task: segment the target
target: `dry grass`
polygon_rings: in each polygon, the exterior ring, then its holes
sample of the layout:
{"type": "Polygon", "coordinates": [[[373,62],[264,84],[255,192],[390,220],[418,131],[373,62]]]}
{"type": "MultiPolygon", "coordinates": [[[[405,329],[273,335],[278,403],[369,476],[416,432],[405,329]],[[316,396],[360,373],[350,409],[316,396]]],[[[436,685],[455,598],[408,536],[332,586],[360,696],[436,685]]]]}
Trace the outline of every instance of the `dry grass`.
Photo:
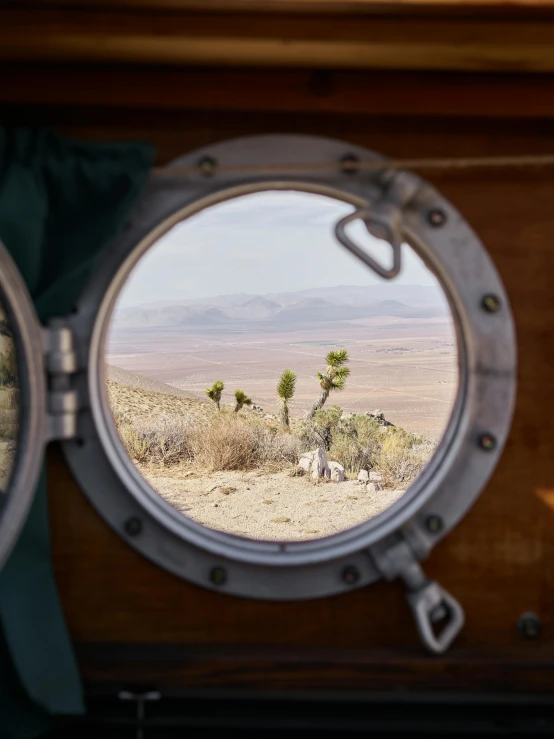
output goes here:
{"type": "Polygon", "coordinates": [[[19,392],[17,388],[5,388],[0,388],[0,440],[6,440],[11,441],[17,438],[19,422],[19,392]]]}
{"type": "Polygon", "coordinates": [[[300,441],[289,434],[275,432],[259,423],[252,423],[236,415],[221,414],[210,423],[201,423],[192,416],[176,417],[162,416],[151,420],[137,419],[130,422],[120,413],[116,413],[119,434],[132,459],[140,464],[154,464],[168,466],[183,463],[193,463],[206,471],[245,470],[260,468],[275,470],[285,468],[295,464],[301,451],[300,441]]]}
{"type": "Polygon", "coordinates": [[[4,387],[0,387],[0,410],[19,410],[19,388],[4,387]]]}
{"type": "Polygon", "coordinates": [[[299,440],[289,434],[273,431],[260,423],[253,423],[238,417],[227,417],[223,415],[206,428],[197,433],[194,447],[194,461],[209,471],[224,470],[245,470],[257,468],[274,469],[284,469],[296,463],[301,452],[301,445],[299,440]]]}
{"type": "Polygon", "coordinates": [[[18,376],[17,363],[15,351],[13,345],[9,345],[8,348],[0,353],[0,386],[12,388],[17,386],[18,376]]]}
{"type": "Polygon", "coordinates": [[[433,453],[435,444],[395,426],[385,428],[372,418],[360,414],[345,420],[341,418],[342,408],[335,406],[318,412],[311,424],[295,423],[291,434],[272,419],[265,419],[247,410],[234,414],[228,407],[218,413],[211,402],[197,399],[177,397],[108,382],[108,391],[118,431],[132,459],[142,466],[156,465],[167,466],[185,464],[208,472],[260,470],[273,471],[289,469],[295,465],[303,452],[322,445],[327,451],[328,457],[343,464],[349,477],[356,477],[360,469],[373,469],[381,474],[387,487],[395,489],[408,487],[419,474],[433,453]]]}
{"type": "Polygon", "coordinates": [[[2,440],[11,441],[16,440],[19,426],[19,414],[18,410],[8,410],[0,409],[0,439],[2,440]]]}

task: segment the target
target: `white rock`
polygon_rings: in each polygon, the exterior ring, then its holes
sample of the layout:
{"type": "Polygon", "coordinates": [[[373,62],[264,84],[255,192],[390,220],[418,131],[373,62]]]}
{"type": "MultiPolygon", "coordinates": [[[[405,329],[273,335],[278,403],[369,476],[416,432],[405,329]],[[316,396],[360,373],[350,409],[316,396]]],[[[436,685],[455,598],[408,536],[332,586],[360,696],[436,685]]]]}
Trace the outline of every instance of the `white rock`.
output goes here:
{"type": "Polygon", "coordinates": [[[299,459],[298,466],[306,472],[310,472],[311,468],[316,452],[312,451],[313,452],[307,452],[301,455],[299,459]]]}
{"type": "Polygon", "coordinates": [[[369,471],[369,481],[374,482],[379,482],[379,483],[383,482],[383,476],[373,471],[369,471]]]}
{"type": "Polygon", "coordinates": [[[312,479],[317,479],[322,478],[326,476],[326,472],[329,468],[327,457],[321,448],[319,448],[315,451],[311,469],[311,475],[312,479]]]}
{"type": "Polygon", "coordinates": [[[348,420],[354,417],[354,414],[349,412],[343,412],[341,416],[341,420],[348,420]]]}
{"type": "Polygon", "coordinates": [[[339,463],[335,461],[330,461],[328,464],[328,468],[330,472],[330,479],[335,482],[340,482],[345,480],[345,470],[343,466],[339,463]]]}
{"type": "Polygon", "coordinates": [[[378,492],[379,491],[383,490],[383,486],[380,483],[376,482],[368,482],[365,487],[365,490],[370,493],[378,492]]]}
{"type": "Polygon", "coordinates": [[[369,473],[366,469],[361,469],[357,477],[357,481],[364,483],[368,481],[369,481],[369,473]]]}
{"type": "Polygon", "coordinates": [[[379,428],[379,432],[382,433],[387,433],[388,431],[388,427],[386,426],[380,426],[379,428]]]}

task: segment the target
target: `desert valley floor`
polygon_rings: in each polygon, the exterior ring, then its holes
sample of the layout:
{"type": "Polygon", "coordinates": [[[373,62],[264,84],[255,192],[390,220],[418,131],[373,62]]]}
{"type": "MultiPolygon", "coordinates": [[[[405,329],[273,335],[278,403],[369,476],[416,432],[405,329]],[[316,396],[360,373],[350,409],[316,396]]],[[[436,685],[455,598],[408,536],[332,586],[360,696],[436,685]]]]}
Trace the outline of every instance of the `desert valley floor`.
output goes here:
{"type": "Polygon", "coordinates": [[[351,373],[344,391],[332,394],[327,404],[338,403],[346,411],[364,412],[380,409],[393,424],[435,440],[439,439],[449,418],[457,386],[456,344],[451,321],[441,317],[411,319],[380,316],[352,321],[283,332],[243,331],[239,325],[222,329],[162,328],[118,331],[111,334],[106,360],[109,364],[167,384],[183,390],[192,397],[205,399],[205,388],[217,379],[224,380],[226,388],[222,401],[231,403],[234,390],[240,388],[268,413],[276,411],[275,385],[284,368],[294,369],[298,376],[296,393],[291,405],[291,415],[302,417],[316,398],[319,390],[314,372],[323,369],[325,355],[330,349],[344,347],[349,351],[351,373]]]}

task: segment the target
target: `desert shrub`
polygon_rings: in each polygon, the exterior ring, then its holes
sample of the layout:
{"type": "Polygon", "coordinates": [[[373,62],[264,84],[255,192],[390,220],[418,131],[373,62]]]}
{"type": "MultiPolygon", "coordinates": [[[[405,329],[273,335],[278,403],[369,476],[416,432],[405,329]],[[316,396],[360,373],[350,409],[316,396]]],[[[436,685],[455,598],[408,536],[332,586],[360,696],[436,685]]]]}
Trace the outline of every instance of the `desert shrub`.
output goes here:
{"type": "Polygon", "coordinates": [[[0,354],[0,386],[13,387],[17,385],[18,374],[17,367],[17,362],[15,352],[13,347],[0,354]]]}
{"type": "Polygon", "coordinates": [[[246,470],[260,467],[283,468],[295,463],[301,451],[299,440],[289,434],[274,431],[260,423],[251,423],[242,419],[222,416],[206,427],[196,430],[192,442],[194,462],[211,471],[222,470],[246,470]]]}
{"type": "Polygon", "coordinates": [[[340,407],[335,405],[330,408],[318,410],[312,418],[298,424],[296,431],[298,437],[301,441],[304,448],[307,450],[319,447],[329,451],[333,441],[333,435],[339,425],[341,416],[343,411],[340,407]]]}
{"type": "Polygon", "coordinates": [[[20,401],[19,396],[19,389],[12,387],[0,387],[0,410],[18,410],[20,401]]]}
{"type": "Polygon", "coordinates": [[[301,424],[297,428],[297,433],[304,450],[320,447],[325,449],[329,458],[342,464],[348,473],[356,474],[362,469],[373,470],[381,474],[387,487],[406,488],[415,480],[432,455],[435,445],[417,435],[396,427],[384,427],[375,417],[355,414],[344,419],[342,410],[338,405],[317,412],[312,420],[301,424]]]}
{"type": "Polygon", "coordinates": [[[12,339],[12,333],[10,324],[8,320],[0,308],[0,336],[4,336],[12,339]]]}
{"type": "Polygon", "coordinates": [[[253,427],[237,419],[222,416],[213,423],[195,434],[192,441],[193,461],[211,471],[222,470],[244,470],[250,468],[253,463],[253,456],[255,431],[253,427]]]}
{"type": "Polygon", "coordinates": [[[170,465],[192,460],[193,455],[193,446],[196,430],[192,421],[189,417],[171,417],[161,416],[150,421],[138,420],[117,426],[120,436],[131,458],[139,463],[170,465]]]}
{"type": "Polygon", "coordinates": [[[431,457],[435,448],[435,444],[420,437],[400,429],[389,429],[382,442],[380,451],[375,458],[375,466],[383,476],[386,485],[397,488],[406,488],[417,478],[431,457]]]}
{"type": "Polygon", "coordinates": [[[13,441],[17,438],[19,423],[19,414],[18,409],[8,409],[0,408],[0,439],[13,441]]]}
{"type": "Polygon", "coordinates": [[[277,469],[282,469],[297,463],[300,455],[303,450],[300,440],[289,433],[276,432],[269,429],[258,426],[255,433],[255,448],[254,459],[255,465],[265,467],[277,469]]]}
{"type": "Polygon", "coordinates": [[[115,418],[120,436],[131,458],[141,464],[161,464],[167,466],[185,462],[192,462],[208,471],[245,470],[262,467],[274,469],[282,469],[296,463],[302,450],[300,441],[290,434],[278,432],[258,423],[253,423],[236,416],[223,414],[210,423],[201,423],[191,417],[159,417],[151,421],[138,420],[127,422],[127,415],[115,413],[115,418]]]}
{"type": "Polygon", "coordinates": [[[371,459],[356,439],[345,434],[337,434],[334,438],[328,454],[329,458],[342,464],[347,472],[353,472],[357,473],[361,468],[365,468],[371,464],[371,459]]]}

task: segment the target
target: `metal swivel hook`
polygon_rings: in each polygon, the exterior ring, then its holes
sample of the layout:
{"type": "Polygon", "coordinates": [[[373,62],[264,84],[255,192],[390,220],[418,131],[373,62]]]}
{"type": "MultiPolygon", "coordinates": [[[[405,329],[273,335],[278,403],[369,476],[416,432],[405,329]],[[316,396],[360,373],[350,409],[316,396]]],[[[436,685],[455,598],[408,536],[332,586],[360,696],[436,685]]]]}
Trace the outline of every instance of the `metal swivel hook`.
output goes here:
{"type": "Polygon", "coordinates": [[[391,203],[381,203],[372,208],[367,207],[359,209],[339,220],[335,227],[335,236],[342,245],[380,276],[386,279],[391,279],[397,276],[401,269],[401,253],[402,239],[400,230],[401,212],[397,206],[391,203]],[[362,220],[369,233],[375,237],[387,240],[392,249],[392,266],[388,269],[384,267],[359,246],[352,241],[346,232],[346,225],[358,219],[362,220]]]}

